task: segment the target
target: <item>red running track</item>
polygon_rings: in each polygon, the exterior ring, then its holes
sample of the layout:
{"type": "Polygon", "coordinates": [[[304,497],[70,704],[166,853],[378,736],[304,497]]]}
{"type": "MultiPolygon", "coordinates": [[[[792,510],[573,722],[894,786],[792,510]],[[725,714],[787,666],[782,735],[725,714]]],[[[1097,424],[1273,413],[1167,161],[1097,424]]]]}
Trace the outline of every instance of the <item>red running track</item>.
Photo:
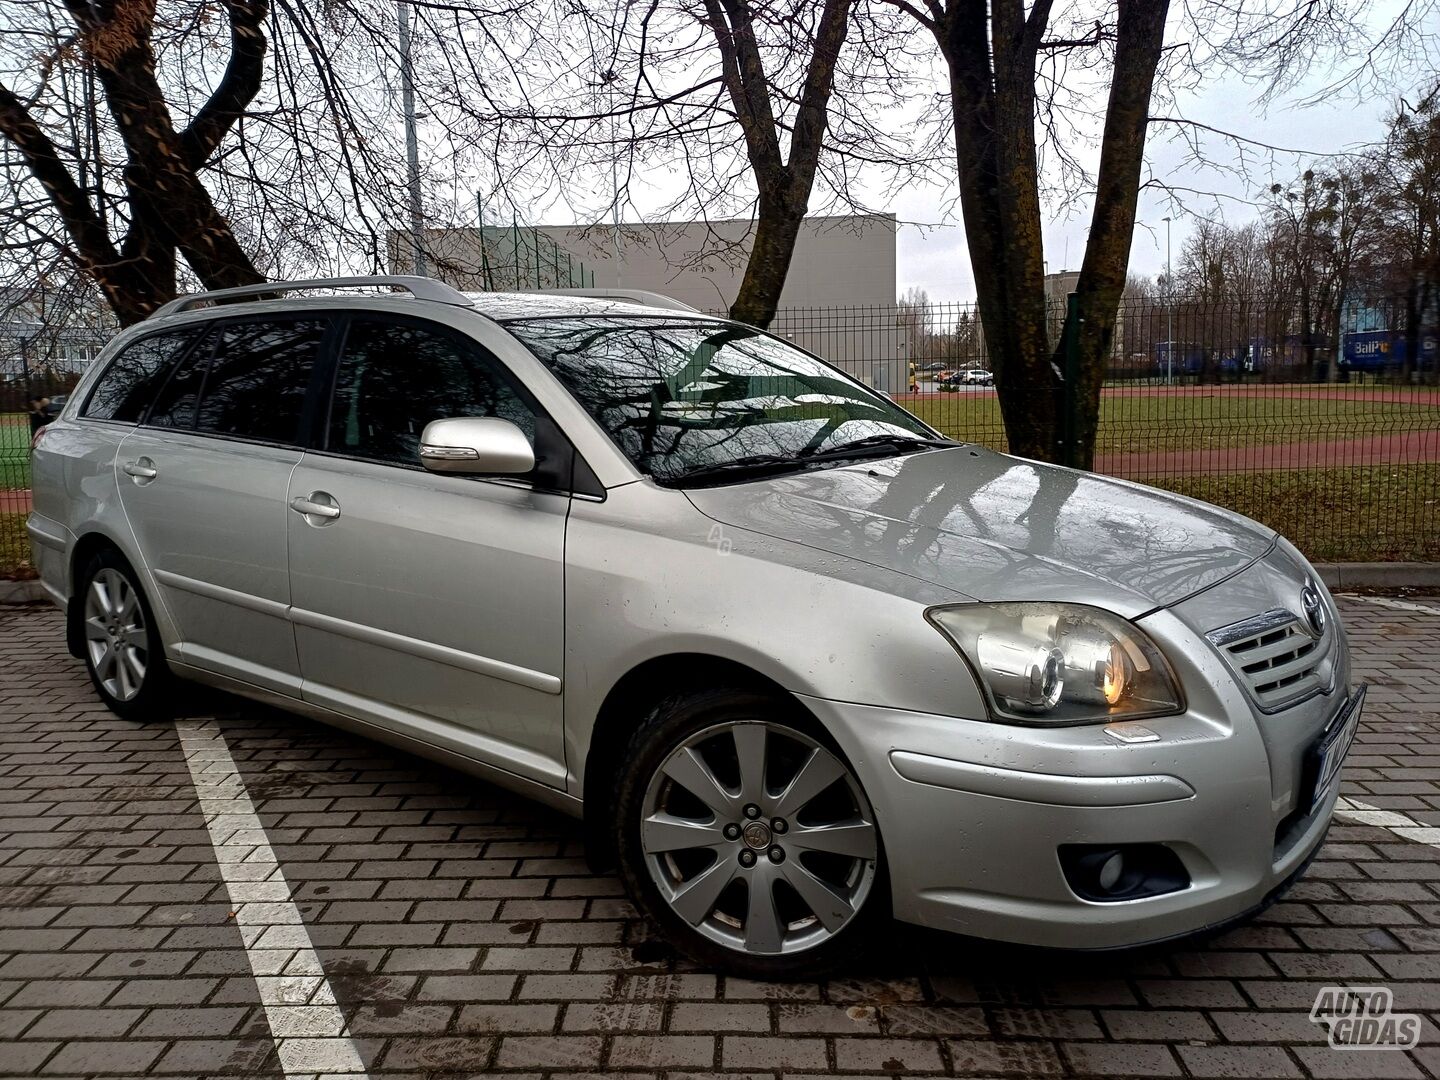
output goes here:
{"type": "Polygon", "coordinates": [[[1096,457],[1095,471],[1133,479],[1273,470],[1288,470],[1440,462],[1440,430],[1421,430],[1355,439],[1174,451],[1101,454],[1096,457]]]}

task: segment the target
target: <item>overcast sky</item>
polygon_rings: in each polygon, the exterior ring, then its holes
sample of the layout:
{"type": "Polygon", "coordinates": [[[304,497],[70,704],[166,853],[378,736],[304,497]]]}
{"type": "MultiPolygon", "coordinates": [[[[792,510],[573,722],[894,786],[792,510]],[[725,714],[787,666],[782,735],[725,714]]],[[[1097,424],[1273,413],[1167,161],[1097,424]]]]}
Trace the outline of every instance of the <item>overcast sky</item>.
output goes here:
{"type": "MultiPolygon", "coordinates": [[[[1238,223],[1256,217],[1255,203],[1272,183],[1293,181],[1308,163],[1325,154],[1354,149],[1380,140],[1394,100],[1381,95],[1330,94],[1322,103],[1303,108],[1297,103],[1329,84],[1334,72],[1317,71],[1291,94],[1263,109],[1256,102],[1258,89],[1233,79],[1213,81],[1203,93],[1187,95],[1176,102],[1180,115],[1270,145],[1307,151],[1304,157],[1255,151],[1246,178],[1196,167],[1171,128],[1152,128],[1147,149],[1151,174],[1157,181],[1211,193],[1170,196],[1153,188],[1142,192],[1131,258],[1131,272],[1152,275],[1165,271],[1166,233],[1163,217],[1173,216],[1172,251],[1177,260],[1186,233],[1197,216],[1222,217],[1238,223]]],[[[956,220],[946,221],[943,209],[954,192],[912,185],[888,207],[902,220],[898,241],[897,289],[924,288],[933,300],[974,299],[975,289],[962,229],[956,220]]],[[[1048,270],[1079,269],[1088,226],[1088,206],[1068,216],[1050,215],[1044,235],[1048,270]]],[[[1236,146],[1212,135],[1207,141],[1207,152],[1218,160],[1237,161],[1236,146]]],[[[1403,5],[1397,0],[1384,0],[1372,8],[1377,24],[1403,5]]]]}

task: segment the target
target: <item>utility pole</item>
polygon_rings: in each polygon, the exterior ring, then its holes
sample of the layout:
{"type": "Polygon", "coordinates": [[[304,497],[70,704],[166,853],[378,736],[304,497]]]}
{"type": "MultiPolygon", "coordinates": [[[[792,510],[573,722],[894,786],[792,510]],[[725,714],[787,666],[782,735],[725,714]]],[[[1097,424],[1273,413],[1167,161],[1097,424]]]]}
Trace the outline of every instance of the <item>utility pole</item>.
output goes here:
{"type": "Polygon", "coordinates": [[[410,228],[413,273],[422,277],[428,273],[422,230],[423,220],[416,120],[413,65],[412,61],[409,5],[403,0],[397,0],[398,28],[398,42],[401,70],[402,106],[404,117],[407,155],[410,228]]]}
{"type": "Polygon", "coordinates": [[[615,268],[615,282],[617,287],[622,287],[622,261],[620,231],[621,223],[621,214],[618,181],[618,150],[619,146],[617,128],[618,118],[615,113],[615,86],[618,76],[611,70],[607,72],[612,144],[611,159],[612,201],[612,256],[615,268]]]}
{"type": "Polygon", "coordinates": [[[493,291],[494,287],[491,274],[486,247],[484,204],[481,192],[477,189],[476,196],[477,215],[479,223],[479,244],[481,263],[483,287],[485,291],[493,291]]]}
{"type": "Polygon", "coordinates": [[[1174,291],[1171,258],[1171,217],[1167,216],[1163,219],[1166,226],[1166,261],[1167,355],[1166,385],[1170,385],[1173,380],[1173,353],[1174,349],[1173,318],[1174,291]]]}

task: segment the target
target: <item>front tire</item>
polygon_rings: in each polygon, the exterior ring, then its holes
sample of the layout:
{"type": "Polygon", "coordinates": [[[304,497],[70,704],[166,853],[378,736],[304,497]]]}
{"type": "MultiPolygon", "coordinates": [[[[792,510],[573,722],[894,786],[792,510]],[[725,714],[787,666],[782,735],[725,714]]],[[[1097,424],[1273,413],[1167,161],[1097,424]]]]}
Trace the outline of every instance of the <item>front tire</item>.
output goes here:
{"type": "Polygon", "coordinates": [[[886,916],[884,859],[874,813],[857,777],[833,742],[792,704],[755,692],[730,690],[674,697],[655,709],[632,737],[618,794],[617,845],[622,876],[636,902],[680,952],[703,965],[746,977],[766,979],[812,978],[854,961],[873,939],[875,924],[886,916]]]}
{"type": "Polygon", "coordinates": [[[73,602],[81,606],[80,621],[83,659],[93,686],[106,707],[125,720],[159,719],[168,716],[173,679],[167,666],[152,609],[133,568],[120,553],[108,548],[97,553],[82,571],[80,591],[73,602]]]}

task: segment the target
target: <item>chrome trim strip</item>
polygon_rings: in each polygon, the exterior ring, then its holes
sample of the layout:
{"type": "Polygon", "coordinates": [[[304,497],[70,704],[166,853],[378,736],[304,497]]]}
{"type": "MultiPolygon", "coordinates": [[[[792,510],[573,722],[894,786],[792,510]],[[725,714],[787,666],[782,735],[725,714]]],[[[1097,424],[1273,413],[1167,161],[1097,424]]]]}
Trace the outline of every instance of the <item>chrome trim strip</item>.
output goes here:
{"type": "Polygon", "coordinates": [[[1049,805],[1083,807],[1113,807],[1150,804],[1188,799],[1195,795],[1194,789],[1182,779],[1166,775],[1145,775],[1090,777],[1074,777],[1023,771],[977,764],[904,751],[890,751],[890,760],[896,772],[902,777],[913,782],[981,795],[1049,805]]]}
{"type": "Polygon", "coordinates": [[[152,574],[160,582],[173,588],[209,599],[284,620],[289,618],[289,606],[283,603],[160,569],[152,569],[152,574]]]}
{"type": "MultiPolygon", "coordinates": [[[[1333,693],[1335,686],[1333,665],[1326,680],[1320,674],[1335,650],[1335,636],[1328,631],[1316,637],[1305,616],[1284,609],[1276,608],[1233,624],[1210,631],[1204,635],[1219,650],[1258,710],[1267,715],[1289,710],[1317,696],[1333,693]],[[1230,651],[1238,641],[1294,626],[1300,640],[1309,639],[1316,646],[1308,654],[1281,667],[1248,674],[1243,667],[1253,658],[1230,651]],[[1310,666],[1315,672],[1314,684],[1309,686],[1274,687],[1262,692],[1257,685],[1273,673],[1277,679],[1285,677],[1310,666]]],[[[1264,657],[1256,655],[1253,659],[1256,663],[1264,657]]]]}
{"type": "Polygon", "coordinates": [[[295,624],[332,633],[366,643],[407,653],[424,659],[499,679],[552,695],[561,693],[562,680],[556,676],[397,633],[302,609],[291,607],[288,615],[295,624]]]}
{"type": "Polygon", "coordinates": [[[1298,624],[1302,621],[1300,617],[1285,609],[1271,609],[1271,610],[1230,625],[1209,631],[1205,636],[1217,647],[1224,648],[1238,641],[1282,628],[1290,624],[1298,624]]]}

